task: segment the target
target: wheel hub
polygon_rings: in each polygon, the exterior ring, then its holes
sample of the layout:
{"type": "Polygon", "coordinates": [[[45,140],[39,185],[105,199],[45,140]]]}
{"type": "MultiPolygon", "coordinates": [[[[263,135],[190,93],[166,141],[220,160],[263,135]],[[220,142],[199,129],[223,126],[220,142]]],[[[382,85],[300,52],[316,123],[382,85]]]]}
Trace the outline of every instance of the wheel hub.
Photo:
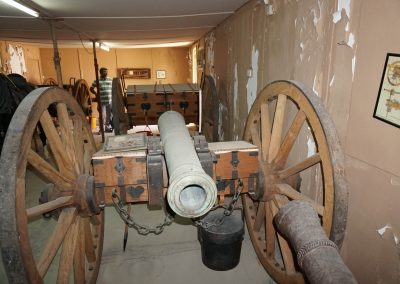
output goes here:
{"type": "MultiPolygon", "coordinates": [[[[40,193],[39,204],[44,204],[51,201],[55,200],[58,198],[68,196],[73,196],[73,201],[70,206],[77,207],[80,217],[87,217],[101,213],[101,208],[98,196],[95,190],[95,186],[94,177],[86,174],[78,176],[75,183],[75,189],[72,191],[67,191],[61,190],[52,184],[47,184],[44,190],[40,193]]],[[[62,209],[58,209],[47,213],[42,216],[48,218],[53,217],[57,219],[62,209]]]]}
{"type": "Polygon", "coordinates": [[[101,210],[100,205],[99,199],[95,190],[95,185],[94,176],[84,174],[78,176],[76,183],[75,199],[79,213],[83,217],[85,217],[94,215],[99,214],[101,210]]]}

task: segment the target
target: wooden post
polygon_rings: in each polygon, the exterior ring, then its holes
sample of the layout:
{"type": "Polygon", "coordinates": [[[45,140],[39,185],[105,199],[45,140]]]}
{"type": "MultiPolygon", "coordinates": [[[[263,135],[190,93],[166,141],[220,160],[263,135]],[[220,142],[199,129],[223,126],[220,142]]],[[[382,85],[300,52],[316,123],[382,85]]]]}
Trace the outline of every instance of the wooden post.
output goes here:
{"type": "Polygon", "coordinates": [[[63,88],[63,83],[61,69],[60,61],[61,61],[59,54],[57,40],[55,30],[53,23],[53,20],[50,20],[49,22],[51,30],[51,34],[53,43],[54,56],[53,60],[54,60],[55,67],[57,78],[58,86],[61,88],[63,88]]]}
{"type": "Polygon", "coordinates": [[[100,94],[99,78],[98,71],[98,65],[96,51],[96,41],[93,41],[93,49],[94,63],[96,79],[96,86],[97,90],[96,95],[98,105],[99,115],[99,127],[102,138],[102,142],[104,143],[105,139],[104,134],[104,130],[102,110],[102,106],[100,94]]]}

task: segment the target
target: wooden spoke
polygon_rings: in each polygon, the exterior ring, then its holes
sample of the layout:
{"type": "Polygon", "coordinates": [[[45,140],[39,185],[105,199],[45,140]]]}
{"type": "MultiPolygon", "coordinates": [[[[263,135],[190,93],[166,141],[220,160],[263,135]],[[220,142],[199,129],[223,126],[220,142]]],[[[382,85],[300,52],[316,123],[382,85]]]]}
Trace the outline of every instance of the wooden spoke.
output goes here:
{"type": "Polygon", "coordinates": [[[91,170],[91,161],[93,153],[88,149],[89,147],[88,143],[84,143],[84,148],[83,165],[83,173],[89,174],[91,170]]]}
{"type": "Polygon", "coordinates": [[[28,219],[30,219],[41,215],[59,208],[67,206],[72,204],[73,202],[73,196],[67,196],[63,197],[60,197],[56,199],[46,203],[35,206],[26,210],[28,219]]]}
{"type": "Polygon", "coordinates": [[[91,226],[87,218],[85,219],[84,220],[84,227],[85,245],[85,249],[86,257],[89,263],[92,264],[95,262],[96,262],[95,245],[93,241],[92,235],[92,231],[91,226]]]}
{"type": "Polygon", "coordinates": [[[62,243],[70,226],[74,221],[78,211],[74,208],[65,208],[61,213],[58,220],[56,227],[53,232],[45,248],[42,253],[39,261],[37,264],[37,268],[40,275],[42,277],[45,275],[58,250],[62,243]]]}
{"type": "Polygon", "coordinates": [[[79,226],[79,216],[71,225],[68,230],[64,240],[60,259],[62,260],[59,264],[58,274],[57,279],[58,284],[69,284],[69,277],[71,270],[73,266],[73,262],[78,238],[79,226]]]}
{"type": "Polygon", "coordinates": [[[62,142],[56,129],[49,113],[46,109],[42,115],[40,119],[41,124],[43,128],[49,143],[51,149],[57,164],[62,174],[70,178],[74,178],[74,172],[72,162],[68,158],[65,152],[65,148],[62,142]]]}
{"type": "Polygon", "coordinates": [[[278,172],[276,175],[281,180],[298,173],[303,171],[308,168],[314,165],[322,161],[321,160],[320,155],[317,153],[301,162],[291,167],[284,170],[278,172]]]}
{"type": "Polygon", "coordinates": [[[49,179],[49,181],[53,183],[61,188],[66,190],[70,190],[74,188],[73,182],[72,181],[69,177],[65,177],[39,155],[31,149],[29,149],[27,155],[27,160],[29,164],[30,164],[36,169],[49,179]]]}
{"type": "Polygon", "coordinates": [[[251,137],[253,144],[257,145],[256,146],[260,147],[261,144],[259,132],[257,128],[258,128],[258,124],[254,123],[250,126],[251,137]]]}
{"type": "Polygon", "coordinates": [[[73,136],[75,148],[76,161],[77,161],[79,168],[79,172],[83,174],[84,166],[83,161],[84,153],[83,134],[83,126],[82,121],[78,119],[74,119],[74,131],[73,136]]]}
{"type": "Polygon", "coordinates": [[[68,158],[72,163],[74,167],[76,174],[79,174],[79,169],[78,165],[76,161],[75,153],[75,149],[73,139],[72,127],[70,119],[68,114],[68,110],[66,104],[62,103],[58,103],[57,106],[57,113],[60,126],[61,139],[66,150],[66,155],[67,153],[68,158]]]}
{"type": "Polygon", "coordinates": [[[283,167],[289,155],[294,143],[296,140],[298,136],[306,117],[303,111],[299,110],[296,115],[291,126],[286,135],[276,156],[273,162],[275,169],[279,169],[283,167]]]}
{"type": "Polygon", "coordinates": [[[316,212],[321,216],[323,216],[324,211],[324,207],[316,202],[310,198],[297,191],[287,184],[276,184],[276,189],[277,187],[278,192],[294,200],[303,200],[309,202],[313,207],[316,212]]]}
{"type": "Polygon", "coordinates": [[[254,224],[253,229],[254,227],[254,231],[259,232],[261,227],[265,220],[265,207],[264,202],[260,202],[259,206],[258,207],[257,213],[254,224]]]}
{"type": "MultiPolygon", "coordinates": [[[[278,233],[278,241],[280,248],[280,250],[286,271],[290,274],[290,273],[294,273],[296,271],[295,269],[292,251],[291,250],[286,240],[278,233]]],[[[271,202],[271,207],[274,216],[277,214],[278,210],[283,204],[286,201],[282,201],[282,200],[279,196],[275,195],[274,200],[274,202],[271,202]]]]}
{"type": "Polygon", "coordinates": [[[283,127],[284,121],[287,96],[283,94],[279,94],[278,97],[274,118],[272,130],[270,146],[268,156],[268,161],[269,163],[274,159],[278,152],[280,146],[283,127]]]}
{"type": "Polygon", "coordinates": [[[79,228],[78,237],[75,250],[74,257],[74,283],[85,283],[85,243],[84,226],[84,222],[82,218],[80,218],[79,223],[79,228]]]}
{"type": "Polygon", "coordinates": [[[276,232],[273,223],[273,217],[274,217],[272,212],[271,205],[272,201],[269,201],[265,203],[265,222],[266,226],[265,233],[266,245],[266,249],[267,257],[271,259],[274,258],[275,254],[275,248],[276,232]]]}
{"type": "Polygon", "coordinates": [[[98,215],[94,215],[89,218],[90,219],[90,223],[93,225],[100,225],[101,221],[101,217],[98,215]]]}
{"type": "Polygon", "coordinates": [[[262,105],[261,103],[261,129],[262,149],[262,157],[263,161],[267,161],[268,154],[270,145],[271,135],[271,129],[270,122],[268,105],[267,103],[263,103],[262,105]]]}

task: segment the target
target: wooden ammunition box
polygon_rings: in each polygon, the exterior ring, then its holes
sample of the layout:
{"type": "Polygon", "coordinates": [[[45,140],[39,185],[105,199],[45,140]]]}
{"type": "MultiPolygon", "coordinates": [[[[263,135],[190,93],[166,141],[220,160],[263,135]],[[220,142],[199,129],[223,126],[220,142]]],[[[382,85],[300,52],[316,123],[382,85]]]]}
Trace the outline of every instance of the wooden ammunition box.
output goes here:
{"type": "Polygon", "coordinates": [[[104,190],[104,200],[105,204],[112,204],[111,195],[112,188],[115,188],[117,192],[121,197],[122,202],[148,201],[147,190],[147,180],[146,151],[139,151],[119,152],[107,153],[102,150],[94,154],[92,161],[94,169],[96,188],[100,190],[104,190]]]}
{"type": "Polygon", "coordinates": [[[123,202],[135,202],[148,200],[147,182],[147,139],[144,133],[139,134],[115,136],[107,137],[104,148],[93,155],[92,160],[96,185],[100,198],[107,204],[112,204],[111,193],[114,187],[123,202]]]}
{"type": "Polygon", "coordinates": [[[186,123],[194,123],[199,124],[199,102],[200,90],[198,86],[193,84],[156,84],[154,85],[130,85],[127,89],[127,110],[130,120],[134,125],[157,124],[159,116],[165,111],[172,110],[179,112],[184,116],[186,123]]]}
{"type": "Polygon", "coordinates": [[[257,186],[259,166],[258,161],[258,149],[256,146],[244,141],[231,141],[229,142],[223,142],[209,143],[208,146],[211,151],[215,154],[216,162],[214,165],[214,177],[217,182],[218,194],[228,195],[233,194],[238,184],[238,180],[241,179],[244,185],[242,193],[253,189],[257,186]]]}
{"type": "Polygon", "coordinates": [[[199,113],[198,114],[199,106],[199,97],[198,99],[199,94],[193,91],[194,92],[181,92],[167,93],[166,98],[167,103],[167,107],[169,107],[169,110],[173,110],[179,112],[184,117],[187,124],[193,122],[197,122],[199,113]]]}
{"type": "Polygon", "coordinates": [[[127,109],[128,115],[135,126],[136,125],[157,124],[158,119],[161,114],[167,110],[165,95],[162,89],[159,88],[160,85],[132,85],[128,86],[127,95],[127,109]]]}

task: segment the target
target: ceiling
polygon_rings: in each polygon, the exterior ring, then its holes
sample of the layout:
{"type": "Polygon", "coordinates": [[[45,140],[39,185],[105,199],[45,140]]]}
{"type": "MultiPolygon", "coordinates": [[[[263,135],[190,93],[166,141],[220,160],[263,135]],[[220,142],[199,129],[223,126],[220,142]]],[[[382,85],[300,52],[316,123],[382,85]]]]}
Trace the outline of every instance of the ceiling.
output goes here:
{"type": "Polygon", "coordinates": [[[40,18],[32,17],[0,1],[0,38],[27,42],[38,45],[51,45],[50,21],[54,25],[59,46],[63,47],[91,44],[90,41],[96,40],[106,43],[109,47],[126,48],[146,44],[175,43],[179,42],[188,44],[197,40],[250,0],[199,0],[195,1],[185,0],[136,0],[132,1],[116,0],[19,0],[19,2],[39,12],[40,18]]]}

